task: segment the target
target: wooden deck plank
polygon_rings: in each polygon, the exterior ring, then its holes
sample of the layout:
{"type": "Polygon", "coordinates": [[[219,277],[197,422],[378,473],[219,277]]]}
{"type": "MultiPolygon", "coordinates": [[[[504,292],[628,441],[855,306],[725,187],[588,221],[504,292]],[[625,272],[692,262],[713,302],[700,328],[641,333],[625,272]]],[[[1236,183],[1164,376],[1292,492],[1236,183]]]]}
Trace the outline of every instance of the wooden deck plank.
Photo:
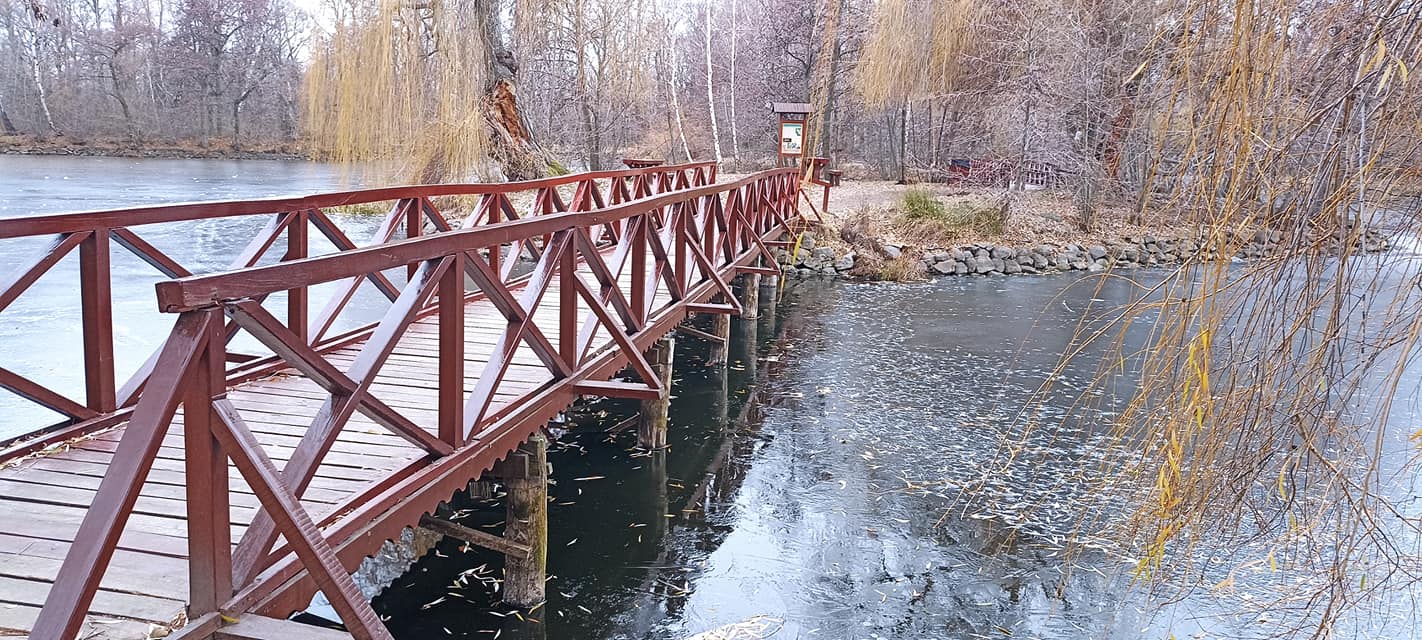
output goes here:
{"type": "MultiPolygon", "coordinates": [[[[107,467],[106,463],[102,464],[56,457],[48,457],[25,462],[24,469],[34,469],[90,479],[97,483],[107,467]]],[[[180,489],[185,486],[183,471],[157,468],[150,471],[145,487],[151,484],[159,484],[180,489]]],[[[346,489],[348,483],[318,477],[312,488],[338,495],[342,500],[350,494],[346,489]]],[[[250,493],[244,485],[234,481],[233,490],[250,493]]],[[[241,477],[234,469],[229,478],[239,482],[241,477]]]]}
{"type": "MultiPolygon", "coordinates": [[[[94,614],[127,618],[156,623],[166,623],[172,620],[176,611],[181,611],[185,605],[183,593],[174,598],[161,598],[101,589],[96,594],[90,610],[94,614]]],[[[51,586],[47,580],[31,580],[0,575],[0,603],[24,605],[41,606],[51,586]]]]}
{"type": "MultiPolygon", "coordinates": [[[[177,600],[186,599],[188,590],[185,559],[130,551],[115,552],[110,569],[105,578],[104,588],[110,591],[177,600]],[[174,576],[173,572],[180,572],[182,576],[174,576]]],[[[36,581],[48,580],[59,569],[62,559],[34,553],[0,556],[0,575],[36,581]]],[[[16,600],[20,603],[42,604],[25,600],[16,600]]]]}
{"type": "MultiPolygon", "coordinates": [[[[79,636],[87,640],[134,640],[148,638],[149,623],[91,615],[86,618],[86,623],[79,636]]],[[[39,614],[39,607],[13,604],[0,604],[0,637],[27,637],[39,614]]]]}

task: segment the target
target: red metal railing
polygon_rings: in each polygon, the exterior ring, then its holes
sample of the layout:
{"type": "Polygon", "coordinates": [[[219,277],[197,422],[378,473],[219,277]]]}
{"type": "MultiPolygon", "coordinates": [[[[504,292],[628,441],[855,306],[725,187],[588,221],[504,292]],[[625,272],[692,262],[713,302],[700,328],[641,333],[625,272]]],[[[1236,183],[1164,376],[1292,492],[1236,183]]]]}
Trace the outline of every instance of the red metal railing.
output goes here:
{"type": "Polygon", "coordinates": [[[156,287],[161,310],[179,315],[88,512],[36,623],[35,637],[70,637],[79,628],[166,433],[180,405],[183,413],[190,577],[189,614],[196,624],[219,625],[219,616],[250,612],[283,615],[301,606],[317,588],[324,592],[356,638],[390,637],[348,575],[364,556],[501,458],[580,395],[646,397],[662,393],[642,351],[693,313],[739,313],[728,282],[737,272],[779,272],[754,262],[774,263],[769,238],[804,223],[798,214],[799,176],[794,168],[763,172],[732,183],[704,186],[588,211],[525,217],[328,255],[163,282],[156,287]],[[292,368],[324,388],[330,397],[280,472],[227,396],[228,321],[249,332],[275,353],[281,367],[292,368]],[[339,282],[402,267],[413,272],[383,320],[367,334],[355,363],[343,370],[257,302],[277,291],[339,282]],[[349,500],[317,522],[299,503],[304,488],[353,413],[358,411],[429,454],[349,500]],[[368,387],[407,328],[420,317],[436,319],[438,358],[436,424],[423,424],[371,396],[368,387]],[[487,301],[504,323],[478,379],[465,395],[465,310],[472,300],[487,301]],[[496,411],[493,399],[520,344],[534,353],[552,380],[496,411]],[[233,549],[230,526],[228,459],[260,500],[261,510],[233,549]],[[531,246],[538,257],[529,276],[517,281],[497,267],[502,246],[531,246]],[[606,381],[629,364],[641,383],[606,381]],[[555,328],[534,321],[540,310],[556,313],[555,328]],[[729,303],[707,303],[718,294],[729,303]],[[278,534],[287,544],[274,549],[278,534]]]}
{"type": "MultiPolygon", "coordinates": [[[[0,462],[126,419],[141,395],[156,364],[157,352],[123,383],[115,379],[110,243],[116,243],[170,278],[191,276],[191,271],[141,237],[136,227],[152,224],[232,217],[265,216],[267,222],[229,267],[252,267],[286,235],[281,261],[300,260],[311,254],[311,234],[321,234],[341,253],[358,248],[327,212],[333,207],[388,202],[391,206],[368,245],[380,245],[402,236],[411,237],[570,211],[585,211],[716,182],[716,165],[710,162],[627,170],[594,172],[512,183],[431,185],[363,190],[293,198],[195,203],[16,218],[0,220],[0,239],[51,235],[51,240],[30,262],[0,282],[0,313],[73,250],[79,250],[85,399],[79,402],[0,363],[0,387],[65,416],[60,425],[33,425],[17,444],[0,444],[0,462]],[[434,200],[445,195],[478,199],[461,222],[456,222],[435,207],[434,200]]],[[[368,281],[393,303],[400,292],[392,278],[376,270],[349,275],[314,314],[308,286],[284,288],[287,294],[285,327],[307,344],[321,349],[360,338],[369,327],[333,336],[331,330],[361,284],[368,281]]],[[[222,369],[230,376],[259,373],[273,361],[229,351],[222,369]]],[[[508,278],[515,262],[497,254],[490,260],[491,268],[508,278]]],[[[224,340],[230,342],[240,329],[234,321],[224,324],[224,340]]],[[[507,255],[536,249],[527,240],[507,255]]]]}

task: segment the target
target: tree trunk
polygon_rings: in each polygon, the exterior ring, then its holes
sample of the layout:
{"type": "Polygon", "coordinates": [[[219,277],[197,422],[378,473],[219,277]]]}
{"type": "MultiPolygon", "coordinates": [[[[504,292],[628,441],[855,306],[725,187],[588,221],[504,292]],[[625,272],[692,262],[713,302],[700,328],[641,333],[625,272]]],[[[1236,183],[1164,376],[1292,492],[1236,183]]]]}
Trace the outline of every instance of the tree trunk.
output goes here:
{"type": "Polygon", "coordinates": [[[594,171],[600,170],[600,152],[595,128],[592,100],[587,86],[586,61],[585,53],[587,45],[586,29],[584,23],[584,3],[580,0],[574,3],[574,39],[576,72],[575,78],[580,120],[583,136],[584,158],[587,169],[594,171]]]}
{"type": "Polygon", "coordinates": [[[736,0],[731,1],[731,26],[730,35],[731,39],[729,83],[729,114],[733,155],[735,166],[739,170],[741,163],[736,111],[737,82],[736,71],[737,54],[738,8],[736,0]]]}
{"type": "Polygon", "coordinates": [[[4,105],[4,100],[3,95],[0,95],[0,134],[9,135],[17,135],[18,131],[14,125],[4,105]]]}
{"type": "Polygon", "coordinates": [[[668,139],[665,155],[668,162],[672,164],[677,164],[676,147],[675,141],[671,137],[676,128],[676,122],[672,107],[675,88],[671,81],[669,61],[670,57],[667,51],[663,47],[656,58],[658,66],[657,70],[664,77],[668,79],[664,86],[667,94],[663,103],[669,107],[663,111],[667,122],[665,131],[668,139]]]}
{"type": "Polygon", "coordinates": [[[671,106],[675,117],[675,122],[681,145],[687,161],[691,161],[692,157],[686,135],[678,91],[679,67],[675,47],[669,47],[670,53],[670,70],[668,80],[671,106]]]}
{"type": "Polygon", "coordinates": [[[232,136],[231,143],[231,148],[234,152],[239,149],[240,141],[240,112],[241,100],[234,100],[231,105],[232,136]]]}
{"type": "Polygon", "coordinates": [[[1088,233],[1094,229],[1096,217],[1096,200],[1099,187],[1101,169],[1099,163],[1089,159],[1080,166],[1079,182],[1075,194],[1075,203],[1078,215],[1078,230],[1088,233]]]}
{"type": "Polygon", "coordinates": [[[43,80],[40,64],[40,60],[42,40],[40,34],[42,14],[32,10],[31,21],[30,63],[32,79],[36,88],[38,102],[50,132],[56,135],[64,135],[57,126],[50,107],[47,92],[43,80]]]}
{"type": "MultiPolygon", "coordinates": [[[[109,73],[111,95],[119,105],[124,122],[126,135],[131,138],[136,137],[136,131],[130,107],[125,97],[120,78],[122,74],[118,68],[117,59],[121,52],[121,48],[116,48],[106,60],[105,65],[109,73]]],[[[120,20],[121,10],[116,16],[116,20],[120,20]]],[[[121,6],[121,2],[117,6],[121,6]]]]}
{"type": "MultiPolygon", "coordinates": [[[[835,161],[835,150],[834,137],[837,126],[837,83],[843,52],[843,46],[836,32],[833,39],[827,77],[824,82],[825,86],[825,100],[822,118],[824,123],[822,131],[817,131],[816,136],[819,148],[819,156],[835,161]]],[[[838,0],[834,20],[836,27],[839,21],[838,16],[843,14],[844,0],[838,0]]]]}
{"type": "Polygon", "coordinates": [[[899,173],[897,183],[901,185],[908,184],[907,169],[907,126],[910,113],[909,102],[905,100],[901,108],[899,120],[899,138],[898,145],[899,173]]]}
{"type": "Polygon", "coordinates": [[[708,110],[712,135],[714,156],[716,162],[721,163],[723,159],[716,114],[713,83],[713,71],[711,51],[712,5],[709,1],[705,6],[706,17],[705,28],[705,55],[706,63],[705,67],[708,110]]]}
{"type": "Polygon", "coordinates": [[[489,156],[500,165],[505,177],[510,180],[532,179],[544,176],[552,161],[546,152],[533,140],[517,103],[514,81],[518,67],[512,52],[502,45],[497,14],[498,0],[480,0],[474,4],[483,28],[476,33],[488,53],[486,67],[485,118],[489,128],[491,145],[489,156]]]}

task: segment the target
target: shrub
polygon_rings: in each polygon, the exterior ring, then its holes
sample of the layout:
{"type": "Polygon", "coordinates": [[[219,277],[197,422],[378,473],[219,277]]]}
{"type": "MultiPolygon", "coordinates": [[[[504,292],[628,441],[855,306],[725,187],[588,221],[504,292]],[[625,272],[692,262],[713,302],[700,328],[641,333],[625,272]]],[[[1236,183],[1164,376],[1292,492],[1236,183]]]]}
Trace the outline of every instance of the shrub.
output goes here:
{"type": "Polygon", "coordinates": [[[911,189],[906,191],[903,197],[902,208],[903,215],[911,220],[940,219],[945,215],[945,206],[930,192],[923,189],[911,189]]]}
{"type": "Polygon", "coordinates": [[[1006,224],[1007,212],[1006,207],[999,205],[990,205],[961,202],[949,209],[948,215],[965,221],[970,228],[980,234],[994,236],[1002,233],[1006,224]]]}
{"type": "Polygon", "coordinates": [[[969,232],[982,236],[995,236],[1002,233],[1006,220],[1006,210],[1003,206],[966,201],[957,202],[946,206],[928,191],[915,189],[906,192],[901,205],[899,220],[909,233],[921,240],[936,243],[944,243],[957,240],[969,232]]]}
{"type": "Polygon", "coordinates": [[[919,261],[906,253],[896,258],[885,261],[876,266],[871,273],[867,274],[868,279],[889,282],[910,282],[924,279],[925,274],[919,261]]]}

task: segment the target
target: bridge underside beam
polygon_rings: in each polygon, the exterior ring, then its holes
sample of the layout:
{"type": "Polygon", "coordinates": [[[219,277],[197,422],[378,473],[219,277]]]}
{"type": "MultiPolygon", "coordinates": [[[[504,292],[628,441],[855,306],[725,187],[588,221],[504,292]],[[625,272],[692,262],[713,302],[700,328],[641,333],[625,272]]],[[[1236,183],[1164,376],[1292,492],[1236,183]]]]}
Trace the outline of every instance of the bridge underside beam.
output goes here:
{"type": "Polygon", "coordinates": [[[472,529],[456,523],[426,514],[420,520],[420,526],[441,535],[454,538],[469,544],[500,553],[512,557],[523,559],[531,556],[531,550],[529,546],[512,541],[507,538],[472,529]]]}

